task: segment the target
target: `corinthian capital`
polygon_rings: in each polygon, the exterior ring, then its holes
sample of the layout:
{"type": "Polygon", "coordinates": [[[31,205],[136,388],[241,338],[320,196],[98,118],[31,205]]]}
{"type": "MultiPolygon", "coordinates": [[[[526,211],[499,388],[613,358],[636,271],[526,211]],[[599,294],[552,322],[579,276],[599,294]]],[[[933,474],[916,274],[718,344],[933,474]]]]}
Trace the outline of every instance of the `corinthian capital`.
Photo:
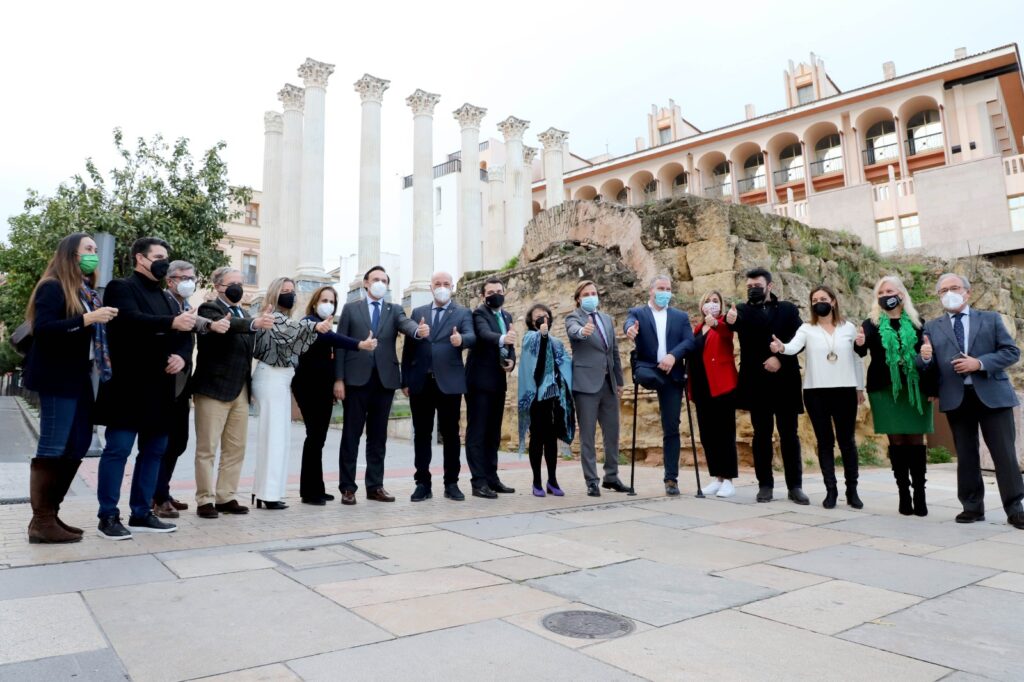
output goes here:
{"type": "Polygon", "coordinates": [[[504,166],[499,166],[497,167],[493,167],[488,169],[488,182],[504,182],[504,166]]]}
{"type": "Polygon", "coordinates": [[[563,144],[568,137],[568,132],[552,127],[538,135],[538,140],[542,143],[545,150],[554,149],[560,149],[563,144]]]}
{"type": "Polygon", "coordinates": [[[521,139],[524,132],[529,125],[529,121],[510,116],[496,126],[503,135],[506,142],[517,139],[521,139]]]}
{"type": "Polygon", "coordinates": [[[304,104],[304,89],[292,84],[287,84],[278,92],[278,99],[282,102],[284,110],[293,110],[302,111],[304,104]]]}
{"type": "Polygon", "coordinates": [[[265,126],[265,133],[283,133],[283,117],[280,112],[272,111],[267,111],[264,118],[265,126]]]}
{"type": "Polygon", "coordinates": [[[298,68],[298,76],[303,79],[305,88],[314,87],[326,88],[328,79],[335,69],[335,65],[317,61],[308,57],[303,64],[298,68]]]}
{"type": "Polygon", "coordinates": [[[433,115],[434,108],[440,99],[440,95],[427,92],[421,89],[417,89],[413,94],[406,98],[406,104],[412,109],[414,116],[424,115],[429,116],[433,115]]]}
{"type": "Polygon", "coordinates": [[[484,108],[475,106],[465,102],[463,106],[453,112],[453,116],[459,123],[462,129],[472,128],[479,129],[482,119],[488,111],[484,108]]]}
{"type": "Polygon", "coordinates": [[[383,94],[389,87],[390,81],[378,78],[368,74],[364,74],[364,76],[354,83],[354,90],[359,93],[362,101],[371,101],[381,103],[383,94]]]}
{"type": "Polygon", "coordinates": [[[523,157],[524,165],[529,166],[531,165],[538,151],[538,148],[525,145],[523,147],[523,157]]]}

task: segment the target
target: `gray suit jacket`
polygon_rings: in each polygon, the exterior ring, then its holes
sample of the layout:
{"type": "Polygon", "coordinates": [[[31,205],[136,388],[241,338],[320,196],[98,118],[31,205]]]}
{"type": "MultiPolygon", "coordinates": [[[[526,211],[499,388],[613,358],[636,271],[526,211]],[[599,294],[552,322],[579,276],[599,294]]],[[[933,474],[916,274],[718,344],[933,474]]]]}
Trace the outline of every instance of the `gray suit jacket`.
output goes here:
{"type": "Polygon", "coordinates": [[[473,346],[476,340],[471,314],[467,308],[452,302],[437,324],[432,324],[434,303],[418,307],[412,311],[411,320],[415,322],[424,318],[431,327],[429,339],[407,340],[403,347],[402,360],[402,386],[409,389],[410,395],[416,395],[423,391],[428,372],[432,373],[441,392],[447,395],[465,394],[467,390],[462,353],[473,346]],[[457,327],[463,340],[460,347],[451,346],[452,329],[457,327]]]}
{"type": "Polygon", "coordinates": [[[578,307],[566,316],[566,329],[572,350],[573,391],[583,393],[596,393],[600,391],[607,375],[611,376],[616,387],[624,385],[623,376],[616,338],[613,318],[601,312],[596,313],[608,343],[607,349],[599,331],[595,329],[594,333],[588,338],[581,338],[580,331],[590,320],[590,316],[578,307]]]}
{"type": "MultiPolygon", "coordinates": [[[[970,375],[975,392],[982,403],[991,408],[1015,407],[1019,403],[1005,368],[1019,361],[1020,351],[1006,329],[999,314],[989,311],[981,311],[969,308],[968,355],[982,362],[984,369],[970,375]]],[[[964,392],[964,379],[954,371],[951,363],[960,353],[954,333],[951,319],[944,313],[938,318],[928,321],[924,326],[924,333],[928,335],[933,347],[933,356],[930,363],[925,363],[918,357],[919,367],[938,372],[939,398],[939,411],[947,412],[960,406],[964,392]]]]}
{"type": "MultiPolygon", "coordinates": [[[[399,332],[411,337],[415,335],[418,325],[406,316],[401,306],[391,303],[382,302],[378,331],[375,336],[378,340],[378,347],[372,352],[337,349],[335,361],[335,375],[337,380],[343,380],[347,385],[364,386],[370,381],[372,370],[376,368],[381,384],[387,389],[396,390],[401,387],[401,375],[396,349],[396,340],[399,332]]],[[[366,300],[359,300],[347,304],[343,307],[337,333],[363,341],[371,331],[370,314],[366,300]]]]}

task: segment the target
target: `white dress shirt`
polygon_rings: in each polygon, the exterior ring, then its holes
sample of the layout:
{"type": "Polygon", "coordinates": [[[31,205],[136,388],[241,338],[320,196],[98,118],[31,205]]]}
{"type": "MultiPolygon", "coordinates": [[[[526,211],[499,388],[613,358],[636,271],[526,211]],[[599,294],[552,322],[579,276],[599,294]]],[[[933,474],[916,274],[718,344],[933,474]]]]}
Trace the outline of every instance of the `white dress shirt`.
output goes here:
{"type": "Polygon", "coordinates": [[[794,355],[806,348],[803,389],[850,387],[855,387],[859,390],[864,390],[864,372],[863,359],[854,352],[854,344],[858,331],[856,326],[849,321],[845,321],[829,335],[820,325],[802,324],[791,341],[785,344],[783,354],[794,355]],[[837,357],[836,362],[829,362],[828,355],[833,351],[837,357]]]}
{"type": "Polygon", "coordinates": [[[649,303],[650,308],[654,319],[658,341],[657,360],[660,363],[663,358],[668,354],[667,343],[667,307],[658,310],[655,306],[649,303]]]}

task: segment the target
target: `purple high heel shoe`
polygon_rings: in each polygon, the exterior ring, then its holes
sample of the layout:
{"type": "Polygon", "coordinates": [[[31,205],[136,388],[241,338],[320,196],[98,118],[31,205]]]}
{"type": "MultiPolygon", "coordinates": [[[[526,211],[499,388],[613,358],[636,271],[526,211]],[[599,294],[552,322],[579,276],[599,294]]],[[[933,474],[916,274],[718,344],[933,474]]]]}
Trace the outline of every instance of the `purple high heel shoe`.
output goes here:
{"type": "Polygon", "coordinates": [[[546,496],[544,490],[535,486],[532,487],[532,492],[534,496],[539,497],[544,497],[546,496]]]}
{"type": "Polygon", "coordinates": [[[555,496],[560,496],[558,497],[564,496],[564,492],[556,486],[552,486],[549,482],[546,487],[548,493],[555,496]]]}

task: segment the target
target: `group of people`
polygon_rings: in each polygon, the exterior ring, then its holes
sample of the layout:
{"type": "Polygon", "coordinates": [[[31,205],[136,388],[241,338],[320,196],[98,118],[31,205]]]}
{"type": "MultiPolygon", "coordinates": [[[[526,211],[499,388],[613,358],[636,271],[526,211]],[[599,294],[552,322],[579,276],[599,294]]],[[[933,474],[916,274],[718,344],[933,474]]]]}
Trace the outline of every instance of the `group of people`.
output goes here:
{"type": "MultiPolygon", "coordinates": [[[[571,442],[578,430],[587,495],[599,497],[602,489],[628,492],[618,475],[620,400],[625,385],[614,319],[601,310],[597,282],[580,281],[564,323],[569,349],[551,333],[555,322],[551,308],[540,301],[527,309],[522,340],[504,306],[504,281],[486,278],[473,311],[453,301],[453,276],[440,271],[431,277],[432,301],[407,314],[386,299],[390,278],[380,265],[364,273],[365,298],[344,306],[335,332],[339,295],[328,285],[314,292],[301,319],[294,319],[295,282],[282,276],[269,284],[260,314],[249,316],[242,308],[242,272],[226,266],[212,272],[213,299],[193,310],[188,302],[197,287],[194,265],[169,258],[170,245],[156,237],[139,238],[131,247],[132,275],[108,283],[102,301],[96,290],[97,246],[89,234],[75,233],[62,240],[30,299],[25,316],[33,331],[23,381],[40,396],[40,438],[31,469],[30,543],[76,542],[84,532],[59,519],[59,508],[91,443],[93,425],[107,426],[98,479],[98,535],[111,540],[131,539],[133,532],[174,532],[173,522],[189,505],[171,496],[170,483],[178,458],[188,447],[190,411],[194,404],[196,512],[203,519],[251,511],[236,499],[246,447],[250,401],[258,406],[255,483],[249,501],[259,509],[285,510],[293,395],[305,425],[299,493],[303,503],[322,506],[335,498],[324,487],[322,453],[336,400],[345,406],[339,459],[341,504],[356,505],[358,449],[365,432],[365,496],[370,501],[394,502],[383,484],[388,421],[396,389],[409,398],[414,434],[416,503],[432,498],[431,464],[435,421],[443,444],[444,498],[462,501],[459,425],[463,396],[467,406],[466,454],[474,497],[490,499],[516,492],[498,477],[498,458],[509,373],[518,370],[519,451],[529,448],[533,496],[565,495],[557,479],[558,441],[571,442]],[[127,459],[137,445],[126,527],[118,506],[127,459]],[[596,427],[603,431],[603,472],[598,472],[596,427]],[[406,337],[400,360],[396,349],[399,333],[406,337]]],[[[737,474],[736,409],[750,411],[758,503],[773,499],[774,433],[778,433],[789,500],[805,505],[797,416],[806,408],[813,426],[829,509],[838,499],[834,448],[838,444],[844,471],[846,503],[859,510],[855,425],[858,405],[869,395],[876,433],[887,435],[901,514],[925,515],[926,435],[933,430],[931,399],[947,414],[958,451],[959,523],[984,520],[978,429],[995,463],[1003,506],[1010,524],[1024,529],[1024,484],[1016,461],[1012,408],[1018,403],[1005,371],[1020,355],[997,313],[971,309],[968,279],[954,274],[940,276],[936,289],[947,314],[923,324],[903,283],[893,275],[877,282],[871,315],[860,326],[844,318],[834,290],[820,285],[810,295],[810,322],[802,323],[798,308],[774,295],[771,272],[757,268],[746,273],[747,301],[730,304],[718,290],[703,295],[696,327],[684,311],[672,306],[672,280],[663,274],[651,280],[647,303],[629,310],[621,331],[635,345],[634,381],[656,392],[662,425],[665,494],[679,495],[680,414],[684,400],[692,400],[712,482],[704,492],[730,498],[737,474]],[[740,343],[740,370],[734,362],[734,335],[740,343]],[[805,353],[803,382],[796,355],[805,353]],[[865,385],[862,357],[871,356],[865,385]]]]}

